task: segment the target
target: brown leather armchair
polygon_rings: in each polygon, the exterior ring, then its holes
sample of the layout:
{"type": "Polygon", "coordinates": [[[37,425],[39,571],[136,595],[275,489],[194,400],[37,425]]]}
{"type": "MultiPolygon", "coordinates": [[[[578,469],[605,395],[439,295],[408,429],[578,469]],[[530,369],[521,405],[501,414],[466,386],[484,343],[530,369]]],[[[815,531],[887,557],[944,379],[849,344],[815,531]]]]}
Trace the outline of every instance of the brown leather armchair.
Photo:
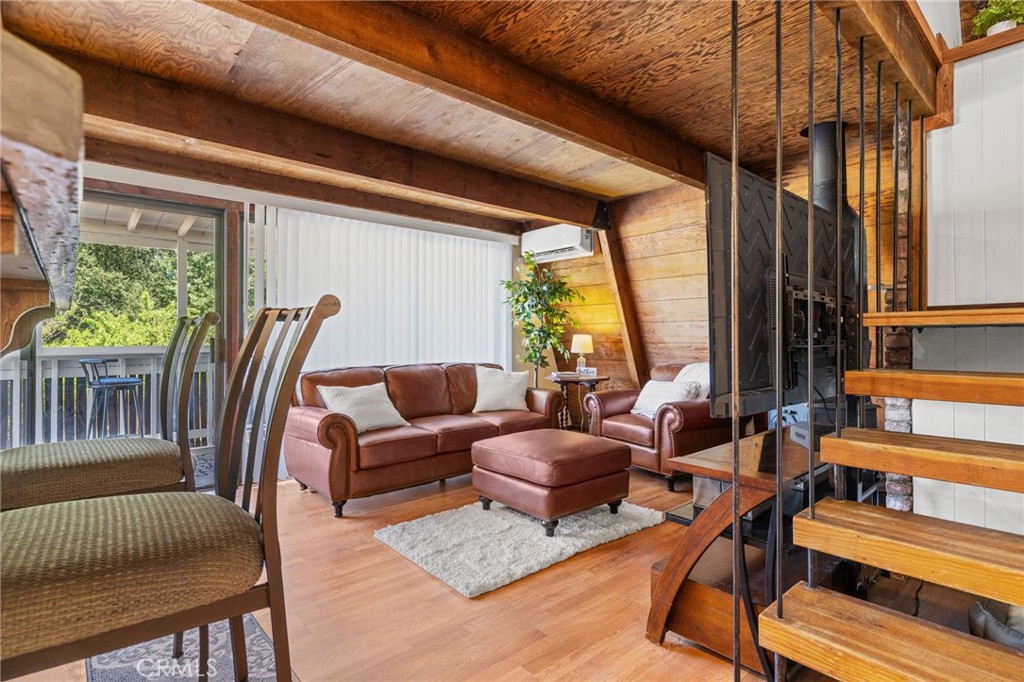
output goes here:
{"type": "MultiPolygon", "coordinates": [[[[640,389],[611,389],[588,394],[584,402],[589,415],[590,434],[626,443],[631,449],[633,466],[667,476],[669,489],[673,491],[675,482],[678,477],[666,464],[668,459],[696,452],[731,440],[731,420],[710,417],[710,400],[694,400],[666,403],[659,408],[653,419],[630,412],[640,394],[640,389]]],[[[664,364],[651,367],[651,380],[672,381],[685,364],[664,364]]]]}

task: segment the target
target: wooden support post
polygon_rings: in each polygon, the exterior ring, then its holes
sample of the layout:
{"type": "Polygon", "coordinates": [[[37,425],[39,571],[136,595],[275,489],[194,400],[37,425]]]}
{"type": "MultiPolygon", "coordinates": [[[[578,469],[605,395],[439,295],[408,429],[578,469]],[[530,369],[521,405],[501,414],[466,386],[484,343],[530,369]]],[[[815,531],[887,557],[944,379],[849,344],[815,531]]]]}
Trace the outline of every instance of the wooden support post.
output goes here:
{"type": "Polygon", "coordinates": [[[608,283],[612,291],[617,316],[622,329],[622,336],[625,356],[631,379],[639,388],[646,382],[649,374],[646,356],[644,351],[634,299],[628,277],[617,232],[613,229],[598,232],[601,247],[607,274],[608,283]]]}

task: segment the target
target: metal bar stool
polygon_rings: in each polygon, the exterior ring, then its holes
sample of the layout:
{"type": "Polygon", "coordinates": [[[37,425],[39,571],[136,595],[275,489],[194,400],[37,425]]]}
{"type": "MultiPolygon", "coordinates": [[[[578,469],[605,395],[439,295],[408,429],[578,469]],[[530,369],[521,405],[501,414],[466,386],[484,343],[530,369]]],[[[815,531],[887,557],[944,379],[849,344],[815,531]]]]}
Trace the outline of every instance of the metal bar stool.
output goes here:
{"type": "Polygon", "coordinates": [[[79,360],[86,375],[89,389],[93,392],[92,406],[87,419],[87,438],[110,437],[109,420],[107,414],[107,410],[111,397],[115,398],[115,406],[117,410],[118,434],[123,429],[127,431],[126,425],[121,424],[121,396],[127,393],[134,405],[136,412],[137,435],[143,435],[141,405],[139,396],[142,380],[134,377],[111,375],[109,365],[118,361],[113,358],[84,358],[79,360]],[[103,435],[99,435],[101,422],[103,435]]]}

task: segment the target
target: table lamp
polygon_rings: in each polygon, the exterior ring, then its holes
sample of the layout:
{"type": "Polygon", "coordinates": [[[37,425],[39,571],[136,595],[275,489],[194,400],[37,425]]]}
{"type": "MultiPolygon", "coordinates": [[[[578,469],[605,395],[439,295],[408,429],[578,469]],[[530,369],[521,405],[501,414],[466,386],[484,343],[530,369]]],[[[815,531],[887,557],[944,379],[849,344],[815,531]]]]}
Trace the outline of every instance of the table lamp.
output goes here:
{"type": "Polygon", "coordinates": [[[570,352],[578,354],[577,368],[577,372],[586,367],[585,353],[593,353],[593,343],[592,336],[587,334],[574,334],[572,337],[570,352]]]}

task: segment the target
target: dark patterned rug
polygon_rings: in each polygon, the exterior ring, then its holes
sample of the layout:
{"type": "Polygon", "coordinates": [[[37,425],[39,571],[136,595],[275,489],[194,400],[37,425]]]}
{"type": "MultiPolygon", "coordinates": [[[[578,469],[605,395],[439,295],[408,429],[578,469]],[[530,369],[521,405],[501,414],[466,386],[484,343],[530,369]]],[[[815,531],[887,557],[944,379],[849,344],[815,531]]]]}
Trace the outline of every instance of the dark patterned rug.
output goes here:
{"type": "MultiPolygon", "coordinates": [[[[87,682],[148,682],[154,680],[198,680],[198,629],[185,632],[183,657],[176,659],[171,657],[173,636],[169,636],[86,659],[87,682]]],[[[244,618],[249,678],[250,682],[274,682],[275,672],[272,642],[256,620],[249,613],[244,618]]],[[[227,620],[210,625],[210,648],[209,679],[213,682],[217,680],[232,680],[234,676],[229,629],[227,620]]],[[[299,682],[293,671],[292,680],[299,682]]]]}
{"type": "Polygon", "coordinates": [[[194,476],[197,490],[213,489],[215,485],[215,452],[211,447],[197,454],[193,452],[193,458],[194,476]]]}

